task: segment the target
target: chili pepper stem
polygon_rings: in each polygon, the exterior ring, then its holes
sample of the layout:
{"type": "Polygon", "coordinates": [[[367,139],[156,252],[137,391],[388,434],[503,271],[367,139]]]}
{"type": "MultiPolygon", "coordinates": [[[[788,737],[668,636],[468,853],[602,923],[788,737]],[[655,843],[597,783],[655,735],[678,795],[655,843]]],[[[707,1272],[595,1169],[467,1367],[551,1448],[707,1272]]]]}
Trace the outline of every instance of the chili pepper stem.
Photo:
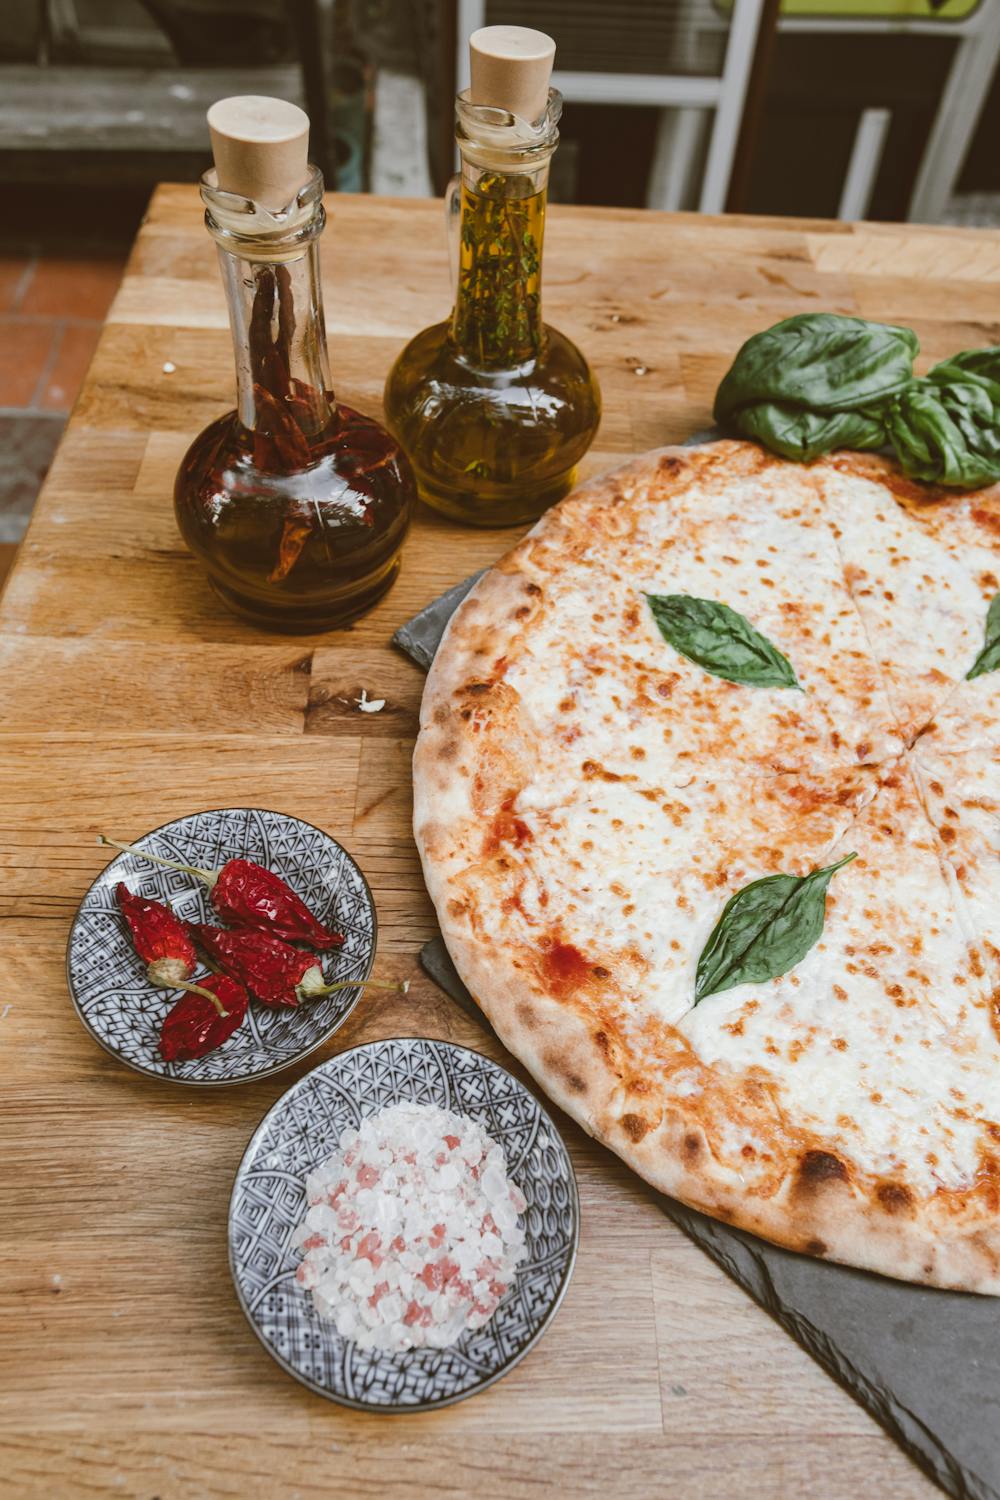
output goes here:
{"type": "Polygon", "coordinates": [[[218,872],[184,864],[109,838],[102,834],[98,834],[98,844],[115,848],[122,852],[128,852],[141,858],[181,872],[190,874],[202,880],[211,891],[218,878],[218,872]]]}
{"type": "Polygon", "coordinates": [[[305,998],[312,999],[321,998],[338,991],[351,988],[377,988],[404,994],[408,992],[410,984],[409,978],[398,983],[370,979],[365,981],[351,980],[344,980],[314,988],[307,987],[302,985],[298,986],[305,998]]]}
{"type": "Polygon", "coordinates": [[[221,1018],[226,1018],[230,1013],[225,1008],[217,996],[205,987],[189,982],[180,982],[175,987],[185,991],[199,995],[210,1000],[221,1018]]]}

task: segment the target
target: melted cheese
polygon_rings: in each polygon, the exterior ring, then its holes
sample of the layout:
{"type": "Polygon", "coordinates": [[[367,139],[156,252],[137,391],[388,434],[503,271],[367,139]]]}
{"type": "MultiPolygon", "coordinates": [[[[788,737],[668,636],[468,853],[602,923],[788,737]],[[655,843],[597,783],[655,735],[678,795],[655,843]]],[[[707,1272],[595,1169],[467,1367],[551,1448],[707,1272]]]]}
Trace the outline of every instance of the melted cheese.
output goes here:
{"type": "Polygon", "coordinates": [[[981,647],[988,604],[1000,585],[1000,511],[995,500],[972,496],[937,504],[925,502],[904,510],[885,486],[837,471],[831,463],[818,471],[827,513],[836,533],[849,584],[898,717],[909,732],[925,725],[969,670],[981,647]]]}

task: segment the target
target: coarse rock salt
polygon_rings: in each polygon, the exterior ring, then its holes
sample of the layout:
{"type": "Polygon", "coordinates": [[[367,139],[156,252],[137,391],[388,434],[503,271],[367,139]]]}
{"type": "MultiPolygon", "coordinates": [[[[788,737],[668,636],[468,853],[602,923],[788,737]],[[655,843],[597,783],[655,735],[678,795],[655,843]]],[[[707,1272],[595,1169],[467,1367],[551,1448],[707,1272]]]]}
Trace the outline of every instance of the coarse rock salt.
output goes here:
{"type": "Polygon", "coordinates": [[[445,1348],[492,1318],[527,1250],[520,1216],[526,1206],[523,1194],[508,1178],[503,1150],[476,1121],[441,1108],[407,1101],[387,1108],[340,1135],[339,1150],[306,1176],[308,1210],[291,1243],[304,1254],[296,1276],[320,1316],[335,1323],[339,1334],[365,1348],[398,1352],[417,1347],[445,1348]]]}

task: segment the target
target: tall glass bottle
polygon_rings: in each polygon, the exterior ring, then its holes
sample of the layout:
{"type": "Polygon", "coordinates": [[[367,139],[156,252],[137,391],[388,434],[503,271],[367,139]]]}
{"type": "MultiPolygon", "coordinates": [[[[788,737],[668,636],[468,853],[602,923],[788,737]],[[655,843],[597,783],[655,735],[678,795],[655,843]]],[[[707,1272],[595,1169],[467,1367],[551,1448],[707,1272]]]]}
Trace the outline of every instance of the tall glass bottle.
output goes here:
{"type": "Polygon", "coordinates": [[[218,188],[212,171],[201,180],[207,226],[218,247],[235,353],[238,406],[208,426],[190,447],[175,480],[175,511],[183,539],[203,564],[213,589],[232,610],[260,625],[283,631],[316,631],[342,625],[372,605],[394,581],[416,491],[411,468],[395,440],[377,422],[336,401],[329,375],[317,242],[325,223],[322,174],[311,166],[306,183],[282,211],[218,188]]]}
{"type": "Polygon", "coordinates": [[[542,258],[549,161],[557,145],[562,96],[551,88],[542,117],[530,124],[508,110],[470,102],[468,90],[456,97],[457,137],[463,169],[449,191],[447,213],[457,230],[455,303],[451,318],[419,333],[401,353],[389,375],[385,391],[385,418],[413,462],[422,499],[450,516],[474,525],[506,525],[531,521],[572,487],[578,462],[590,446],[600,421],[600,393],[585,357],[566,336],[543,321],[541,306],[542,258]]]}

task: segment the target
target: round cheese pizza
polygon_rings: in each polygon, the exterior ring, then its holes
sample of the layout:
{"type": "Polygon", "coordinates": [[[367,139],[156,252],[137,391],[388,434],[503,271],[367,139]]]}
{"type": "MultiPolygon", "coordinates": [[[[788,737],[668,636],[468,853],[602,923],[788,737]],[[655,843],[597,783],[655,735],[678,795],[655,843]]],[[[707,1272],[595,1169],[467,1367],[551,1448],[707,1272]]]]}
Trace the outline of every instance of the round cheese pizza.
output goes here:
{"type": "Polygon", "coordinates": [[[427,681],[415,760],[415,831],[429,890],[456,967],[499,1035],[558,1104],[655,1186],[702,1211],[796,1250],[935,1285],[1000,1294],[1000,496],[991,491],[963,495],[915,485],[878,457],[843,452],[807,466],[788,464],[747,443],[719,442],[699,448],[659,450],[583,487],[554,509],[478,583],[452,619],[427,681]]]}

